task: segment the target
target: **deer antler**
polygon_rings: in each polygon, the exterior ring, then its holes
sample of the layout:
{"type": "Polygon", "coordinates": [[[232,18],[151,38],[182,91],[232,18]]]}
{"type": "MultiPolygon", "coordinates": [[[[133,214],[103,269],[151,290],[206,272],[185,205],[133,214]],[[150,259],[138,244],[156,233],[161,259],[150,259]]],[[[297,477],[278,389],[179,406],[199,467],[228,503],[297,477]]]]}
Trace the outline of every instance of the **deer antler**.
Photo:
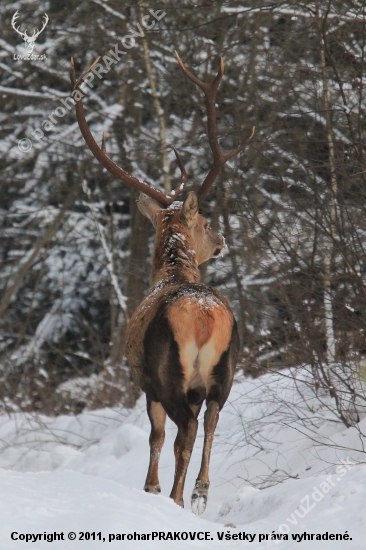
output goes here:
{"type": "MultiPolygon", "coordinates": [[[[102,147],[99,147],[91,133],[85,119],[85,115],[81,97],[75,100],[76,114],[79,127],[87,145],[100,163],[115,176],[125,183],[159,202],[163,207],[168,207],[184,189],[187,178],[183,164],[177,150],[173,147],[181,172],[181,178],[180,185],[168,195],[131,175],[113,162],[106,154],[106,144],[105,135],[103,135],[102,147]]],[[[73,90],[78,89],[86,76],[94,67],[99,62],[99,58],[76,80],[75,74],[74,61],[71,57],[70,73],[70,77],[73,90]]]]}
{"type": "Polygon", "coordinates": [[[16,22],[19,17],[19,11],[17,10],[14,14],[11,21],[11,24],[13,28],[17,33],[21,35],[21,36],[24,41],[28,37],[25,29],[25,32],[20,31],[20,25],[18,28],[15,26],[16,22]]]}
{"type": "Polygon", "coordinates": [[[44,22],[41,30],[34,30],[32,37],[32,41],[33,39],[35,41],[38,36],[39,36],[46,26],[49,20],[49,18],[47,14],[46,13],[43,15],[44,21],[44,22]]]}
{"type": "Polygon", "coordinates": [[[20,31],[20,25],[18,28],[15,26],[16,22],[19,17],[19,11],[17,10],[13,16],[12,19],[11,24],[14,30],[20,34],[23,40],[27,41],[27,39],[33,42],[34,42],[44,29],[48,23],[49,19],[48,15],[45,13],[43,16],[44,20],[43,25],[41,30],[39,30],[35,29],[31,37],[30,38],[27,34],[27,30],[26,28],[24,32],[20,31]]]}
{"type": "Polygon", "coordinates": [[[186,76],[204,92],[207,112],[207,123],[209,143],[213,156],[213,163],[206,177],[197,193],[198,199],[201,200],[208,194],[220,170],[228,160],[232,158],[245,148],[252,138],[255,132],[255,127],[253,126],[251,134],[245,141],[229,153],[224,154],[221,150],[218,140],[217,130],[216,107],[215,107],[217,92],[220,83],[224,72],[224,61],[220,56],[220,68],[215,78],[210,85],[205,83],[192,74],[182,62],[177,52],[175,51],[176,58],[182,70],[186,76]]]}

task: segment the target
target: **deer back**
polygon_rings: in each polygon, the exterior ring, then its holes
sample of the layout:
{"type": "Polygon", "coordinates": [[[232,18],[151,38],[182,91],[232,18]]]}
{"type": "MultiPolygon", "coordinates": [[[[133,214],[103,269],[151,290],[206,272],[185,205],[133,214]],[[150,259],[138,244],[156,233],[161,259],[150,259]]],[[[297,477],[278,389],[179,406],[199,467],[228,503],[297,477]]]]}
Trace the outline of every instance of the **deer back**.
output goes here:
{"type": "MultiPolygon", "coordinates": [[[[216,289],[200,283],[198,265],[209,258],[217,255],[224,246],[223,238],[211,230],[206,219],[199,215],[194,205],[194,197],[190,193],[182,206],[159,209],[150,198],[143,199],[140,208],[156,225],[156,235],[152,271],[152,285],[149,292],[130,320],[126,338],[126,354],[135,382],[154,400],[164,402],[168,393],[172,399],[172,386],[176,393],[185,394],[195,390],[203,400],[213,383],[220,374],[217,369],[222,356],[229,348],[233,340],[237,341],[236,323],[228,301],[216,289]]],[[[227,383],[231,385],[233,371],[226,370],[227,383]]]]}

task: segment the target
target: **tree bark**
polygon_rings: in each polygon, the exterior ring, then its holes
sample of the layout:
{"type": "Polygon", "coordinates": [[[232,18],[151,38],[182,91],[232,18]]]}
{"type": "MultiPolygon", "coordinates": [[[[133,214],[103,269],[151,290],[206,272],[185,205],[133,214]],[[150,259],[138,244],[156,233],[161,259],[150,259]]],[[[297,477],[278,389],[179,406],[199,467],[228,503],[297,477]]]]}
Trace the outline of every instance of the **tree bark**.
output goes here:
{"type": "Polygon", "coordinates": [[[327,362],[330,364],[335,361],[336,351],[334,328],[333,310],[331,286],[331,267],[334,250],[334,241],[336,226],[336,209],[337,187],[333,134],[330,113],[330,107],[328,83],[328,79],[326,66],[324,40],[322,34],[322,21],[320,16],[319,5],[317,5],[317,21],[319,34],[320,56],[323,86],[323,100],[326,122],[326,126],[330,175],[331,188],[330,199],[330,235],[325,244],[324,267],[324,303],[327,362]]]}

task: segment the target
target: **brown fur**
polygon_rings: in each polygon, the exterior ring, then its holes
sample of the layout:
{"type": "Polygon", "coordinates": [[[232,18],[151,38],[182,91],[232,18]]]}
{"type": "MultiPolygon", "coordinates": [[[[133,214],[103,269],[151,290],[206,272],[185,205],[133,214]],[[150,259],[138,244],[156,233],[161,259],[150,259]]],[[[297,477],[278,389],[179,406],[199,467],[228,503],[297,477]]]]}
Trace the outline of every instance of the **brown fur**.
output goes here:
{"type": "Polygon", "coordinates": [[[161,491],[158,479],[158,458],[164,439],[165,412],[178,425],[178,434],[175,444],[176,472],[171,496],[178,504],[183,504],[184,481],[197,430],[197,417],[204,399],[208,407],[205,416],[205,441],[201,467],[192,498],[192,507],[202,512],[207,499],[209,458],[218,415],[228,396],[231,386],[238,353],[238,338],[235,320],[227,300],[215,289],[199,283],[199,264],[218,254],[224,245],[223,239],[209,228],[207,220],[198,214],[198,202],[194,193],[189,193],[183,206],[174,204],[166,209],[161,209],[154,200],[141,196],[140,209],[152,222],[156,228],[156,236],[153,260],[150,291],[131,318],[126,336],[126,355],[135,381],[147,395],[147,406],[152,428],[150,439],[150,464],[144,490],[156,493],[161,491]]]}
{"type": "Polygon", "coordinates": [[[168,308],[167,316],[180,352],[180,358],[184,373],[184,391],[194,388],[200,383],[205,386],[207,394],[210,387],[212,369],[218,362],[222,354],[229,347],[233,322],[232,316],[224,305],[218,303],[211,299],[203,305],[188,297],[181,297],[168,308]]]}

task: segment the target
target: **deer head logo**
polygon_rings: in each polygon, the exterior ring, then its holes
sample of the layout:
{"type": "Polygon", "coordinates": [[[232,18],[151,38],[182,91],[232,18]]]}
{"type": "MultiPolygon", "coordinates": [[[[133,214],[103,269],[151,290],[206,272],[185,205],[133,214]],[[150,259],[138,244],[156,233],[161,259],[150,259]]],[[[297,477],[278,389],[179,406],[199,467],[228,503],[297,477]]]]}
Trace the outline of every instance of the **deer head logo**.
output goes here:
{"type": "Polygon", "coordinates": [[[20,31],[20,25],[17,29],[16,25],[15,27],[18,16],[19,18],[18,11],[16,11],[12,19],[11,23],[13,28],[22,38],[25,42],[25,46],[27,53],[31,54],[33,51],[35,42],[40,34],[44,30],[49,20],[49,16],[45,13],[43,17],[44,18],[43,25],[41,30],[35,29],[30,37],[27,35],[26,28],[24,32],[20,31]]]}

